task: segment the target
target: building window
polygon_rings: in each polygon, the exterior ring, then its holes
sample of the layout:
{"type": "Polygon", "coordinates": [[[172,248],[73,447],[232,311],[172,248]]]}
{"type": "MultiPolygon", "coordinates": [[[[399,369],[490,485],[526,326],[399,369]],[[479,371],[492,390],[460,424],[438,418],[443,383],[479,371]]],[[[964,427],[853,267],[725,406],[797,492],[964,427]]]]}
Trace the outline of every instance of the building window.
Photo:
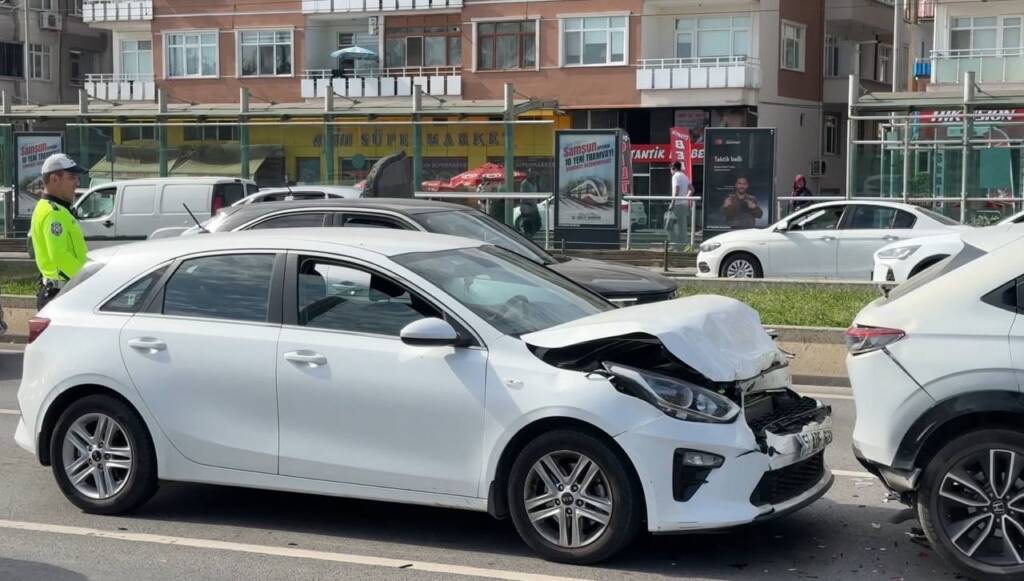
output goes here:
{"type": "Polygon", "coordinates": [[[240,76],[287,76],[292,74],[292,31],[241,31],[239,35],[240,49],[240,76]]]}
{"type": "Polygon", "coordinates": [[[83,81],[82,61],[83,57],[82,52],[77,50],[70,50],[69,54],[70,84],[75,85],[81,85],[83,81]]]}
{"type": "Polygon", "coordinates": [[[51,80],[51,48],[49,45],[35,44],[29,44],[30,78],[34,80],[40,80],[47,81],[51,80]]]}
{"type": "Polygon", "coordinates": [[[837,35],[831,34],[827,34],[825,40],[825,77],[836,77],[840,76],[840,56],[839,41],[837,35]]]}
{"type": "Polygon", "coordinates": [[[14,43],[0,42],[0,76],[12,77],[16,77],[20,78],[24,77],[24,58],[23,45],[14,43]]]}
{"type": "Polygon", "coordinates": [[[186,32],[184,33],[170,33],[165,36],[167,49],[167,78],[204,77],[218,77],[218,32],[186,32]]]}
{"type": "Polygon", "coordinates": [[[957,51],[975,51],[994,50],[998,48],[1016,49],[1022,47],[1022,18],[1018,16],[960,17],[952,18],[952,24],[950,28],[950,49],[957,51]]]}
{"type": "Polygon", "coordinates": [[[140,140],[156,140],[156,131],[154,126],[128,126],[120,128],[121,136],[121,142],[135,141],[140,140]]]}
{"type": "Polygon", "coordinates": [[[84,0],[69,0],[69,7],[72,15],[79,16],[83,15],[83,4],[84,0]]]}
{"type": "Polygon", "coordinates": [[[121,52],[120,56],[121,62],[120,74],[130,78],[147,78],[151,77],[153,73],[152,54],[152,40],[122,40],[120,43],[121,52]]]}
{"type": "Polygon", "coordinates": [[[628,23],[627,16],[618,17],[600,17],[568,18],[563,21],[563,64],[568,66],[593,65],[608,65],[625,64],[627,59],[628,23]]]}
{"type": "Polygon", "coordinates": [[[695,18],[682,18],[675,21],[676,58],[750,56],[750,43],[751,21],[749,16],[720,17],[716,16],[695,18]]]}
{"type": "Polygon", "coordinates": [[[839,155],[840,151],[840,141],[839,118],[835,115],[824,115],[824,153],[827,155],[839,155]]]}
{"type": "Polygon", "coordinates": [[[477,25],[477,70],[499,70],[532,69],[536,67],[536,20],[515,22],[481,23],[477,25]]]}
{"type": "Polygon", "coordinates": [[[805,71],[805,48],[806,26],[801,24],[783,21],[782,26],[782,56],[781,60],[783,69],[801,72],[805,71]]]}
{"type": "Polygon", "coordinates": [[[461,66],[461,26],[399,27],[386,29],[385,54],[385,63],[388,68],[416,67],[452,67],[461,66]]]}
{"type": "Polygon", "coordinates": [[[184,141],[239,141],[239,130],[238,126],[228,125],[192,125],[184,127],[184,141]]]}
{"type": "Polygon", "coordinates": [[[876,76],[875,80],[884,83],[892,83],[892,78],[893,48],[890,46],[878,45],[877,58],[876,76]]]}

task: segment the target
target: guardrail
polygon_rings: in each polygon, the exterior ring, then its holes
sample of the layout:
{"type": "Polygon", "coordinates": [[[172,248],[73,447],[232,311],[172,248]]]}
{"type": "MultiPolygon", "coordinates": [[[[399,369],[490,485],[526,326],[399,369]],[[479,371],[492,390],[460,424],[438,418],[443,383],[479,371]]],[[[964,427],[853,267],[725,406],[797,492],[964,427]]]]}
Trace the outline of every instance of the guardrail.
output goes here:
{"type": "Polygon", "coordinates": [[[690,242],[689,244],[691,248],[695,246],[696,216],[696,202],[700,202],[703,198],[696,196],[623,196],[623,200],[628,202],[627,207],[626,251],[631,249],[632,217],[632,201],[687,201],[690,214],[690,242]]]}

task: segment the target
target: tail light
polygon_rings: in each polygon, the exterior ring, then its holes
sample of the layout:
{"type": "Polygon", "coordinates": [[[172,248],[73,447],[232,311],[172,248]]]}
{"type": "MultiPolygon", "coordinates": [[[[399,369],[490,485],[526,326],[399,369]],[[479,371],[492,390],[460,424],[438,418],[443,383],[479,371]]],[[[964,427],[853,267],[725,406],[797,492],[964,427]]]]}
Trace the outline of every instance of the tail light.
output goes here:
{"type": "Polygon", "coordinates": [[[225,202],[223,193],[215,193],[212,199],[211,214],[215,214],[221,209],[225,206],[225,202]]]}
{"type": "Polygon", "coordinates": [[[847,348],[851,354],[860,354],[881,349],[904,338],[906,334],[903,330],[888,328],[864,326],[853,326],[848,329],[846,333],[847,348]]]}
{"type": "Polygon", "coordinates": [[[27,344],[33,343],[48,327],[50,323],[50,319],[39,317],[34,317],[29,320],[28,325],[29,331],[27,344]]]}

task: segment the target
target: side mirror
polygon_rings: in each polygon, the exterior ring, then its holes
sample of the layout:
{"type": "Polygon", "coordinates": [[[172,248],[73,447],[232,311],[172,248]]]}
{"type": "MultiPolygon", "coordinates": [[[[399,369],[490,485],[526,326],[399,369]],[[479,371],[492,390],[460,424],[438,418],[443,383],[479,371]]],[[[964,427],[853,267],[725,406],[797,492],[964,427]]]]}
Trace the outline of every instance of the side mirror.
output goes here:
{"type": "Polygon", "coordinates": [[[440,318],[426,318],[412,322],[401,330],[400,337],[404,344],[414,346],[458,346],[462,341],[453,326],[440,318]]]}
{"type": "Polygon", "coordinates": [[[774,232],[781,233],[786,233],[789,229],[789,225],[787,222],[783,222],[778,225],[774,228],[774,232]]]}

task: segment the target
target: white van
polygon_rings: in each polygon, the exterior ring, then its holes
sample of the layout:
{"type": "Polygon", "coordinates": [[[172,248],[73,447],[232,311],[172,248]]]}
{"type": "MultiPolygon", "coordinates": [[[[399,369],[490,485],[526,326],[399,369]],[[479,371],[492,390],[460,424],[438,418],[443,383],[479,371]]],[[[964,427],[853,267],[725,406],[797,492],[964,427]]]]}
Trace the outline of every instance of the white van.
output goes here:
{"type": "Polygon", "coordinates": [[[90,249],[138,240],[144,240],[157,229],[175,226],[188,227],[196,224],[186,210],[186,205],[200,222],[206,220],[220,209],[227,207],[258,190],[255,182],[238,178],[218,177],[170,177],[111,182],[92,188],[74,204],[74,209],[90,249]]]}

